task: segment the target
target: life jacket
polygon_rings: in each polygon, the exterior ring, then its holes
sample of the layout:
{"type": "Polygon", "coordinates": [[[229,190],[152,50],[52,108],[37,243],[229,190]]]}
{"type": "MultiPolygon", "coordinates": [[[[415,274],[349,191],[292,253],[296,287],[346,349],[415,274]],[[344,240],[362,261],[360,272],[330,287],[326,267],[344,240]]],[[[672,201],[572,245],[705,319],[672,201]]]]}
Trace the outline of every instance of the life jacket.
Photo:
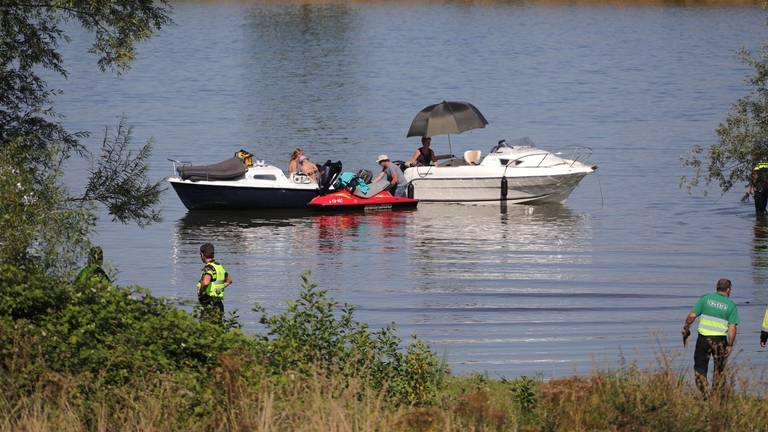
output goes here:
{"type": "MultiPolygon", "coordinates": [[[[223,266],[213,260],[212,262],[206,263],[201,272],[200,281],[207,274],[206,269],[207,266],[212,266],[215,270],[216,275],[206,287],[205,295],[212,297],[216,297],[223,298],[225,285],[226,271],[223,266]]],[[[198,291],[200,288],[202,283],[198,282],[197,285],[198,291]]]]}
{"type": "Polygon", "coordinates": [[[754,185],[758,192],[765,192],[768,188],[768,162],[759,162],[754,166],[753,171],[756,176],[754,183],[754,185]]]}

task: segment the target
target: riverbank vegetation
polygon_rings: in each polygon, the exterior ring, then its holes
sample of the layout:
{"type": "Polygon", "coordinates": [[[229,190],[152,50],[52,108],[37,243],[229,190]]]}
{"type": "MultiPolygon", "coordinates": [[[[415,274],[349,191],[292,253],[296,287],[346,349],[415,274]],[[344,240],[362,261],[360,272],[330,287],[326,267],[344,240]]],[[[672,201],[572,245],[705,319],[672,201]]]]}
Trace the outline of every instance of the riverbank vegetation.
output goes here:
{"type": "MultiPolygon", "coordinates": [[[[740,50],[739,56],[744,64],[752,68],[753,74],[745,80],[750,90],[748,94],[738,99],[732,106],[725,119],[716,130],[718,141],[710,146],[694,145],[688,155],[683,158],[683,166],[689,168],[693,173],[681,177],[681,186],[685,186],[689,191],[700,186],[707,187],[713,183],[717,184],[722,193],[728,192],[735,186],[746,186],[750,184],[754,166],[758,163],[768,161],[768,123],[765,116],[768,111],[768,44],[764,44],[759,52],[755,54],[745,49],[740,50]]],[[[747,199],[749,195],[744,195],[743,200],[747,199]]]]}
{"type": "Polygon", "coordinates": [[[462,377],[451,376],[443,362],[421,341],[414,339],[404,349],[392,326],[375,331],[354,319],[354,308],[336,302],[304,275],[299,297],[280,315],[261,310],[264,330],[255,334],[242,333],[234,317],[223,327],[200,321],[197,317],[141,289],[103,285],[96,280],[77,287],[66,280],[31,268],[3,265],[0,280],[0,431],[158,430],[361,431],[459,431],[654,430],[719,431],[768,430],[765,380],[734,372],[726,393],[704,402],[682,372],[666,361],[650,371],[631,366],[614,371],[548,381],[525,377],[512,380],[490,379],[481,375],[462,377]]]}

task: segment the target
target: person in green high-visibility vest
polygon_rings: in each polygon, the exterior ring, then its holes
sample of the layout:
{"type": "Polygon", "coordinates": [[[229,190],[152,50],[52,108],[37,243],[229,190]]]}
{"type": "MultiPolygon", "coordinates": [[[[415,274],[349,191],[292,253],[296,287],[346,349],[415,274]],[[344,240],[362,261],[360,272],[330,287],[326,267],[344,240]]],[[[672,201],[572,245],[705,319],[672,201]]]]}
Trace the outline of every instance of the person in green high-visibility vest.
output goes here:
{"type": "Polygon", "coordinates": [[[732,282],[728,279],[719,279],[716,285],[716,292],[706,294],[699,299],[685,319],[682,331],[684,343],[690,334],[689,328],[699,316],[698,335],[694,355],[694,372],[697,386],[704,396],[708,397],[708,388],[707,375],[710,356],[713,358],[714,366],[712,389],[720,391],[724,382],[724,372],[728,358],[736,340],[737,330],[740,320],[737,306],[730,298],[732,291],[732,282]]]}
{"type": "Polygon", "coordinates": [[[755,206],[756,215],[767,215],[766,206],[768,203],[768,162],[758,162],[753,168],[752,176],[750,184],[749,193],[752,194],[755,206]]]}
{"type": "Polygon", "coordinates": [[[225,288],[229,287],[233,282],[230,274],[214,259],[215,251],[213,244],[209,243],[205,243],[200,248],[200,258],[204,264],[199,281],[197,285],[197,291],[199,302],[202,308],[202,319],[218,324],[222,323],[224,311],[223,300],[225,288]]]}
{"type": "Polygon", "coordinates": [[[90,249],[88,260],[86,266],[82,268],[75,279],[75,284],[79,285],[83,285],[89,282],[95,281],[106,284],[110,284],[111,280],[106,272],[103,268],[103,252],[102,248],[98,246],[95,246],[90,249]]]}

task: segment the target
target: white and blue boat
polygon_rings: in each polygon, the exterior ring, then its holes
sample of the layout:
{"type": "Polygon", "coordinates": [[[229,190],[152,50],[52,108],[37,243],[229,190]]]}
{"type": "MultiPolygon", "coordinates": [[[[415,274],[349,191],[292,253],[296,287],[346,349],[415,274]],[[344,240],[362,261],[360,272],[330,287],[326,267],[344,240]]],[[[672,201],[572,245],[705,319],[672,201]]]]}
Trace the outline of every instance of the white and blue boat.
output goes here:
{"type": "Polygon", "coordinates": [[[310,201],[320,193],[320,187],[307,176],[300,173],[293,173],[287,177],[281,169],[258,160],[251,164],[247,164],[240,158],[235,157],[216,164],[200,166],[173,160],[174,176],[167,179],[187,209],[192,210],[248,210],[271,209],[305,209],[310,201]]]}

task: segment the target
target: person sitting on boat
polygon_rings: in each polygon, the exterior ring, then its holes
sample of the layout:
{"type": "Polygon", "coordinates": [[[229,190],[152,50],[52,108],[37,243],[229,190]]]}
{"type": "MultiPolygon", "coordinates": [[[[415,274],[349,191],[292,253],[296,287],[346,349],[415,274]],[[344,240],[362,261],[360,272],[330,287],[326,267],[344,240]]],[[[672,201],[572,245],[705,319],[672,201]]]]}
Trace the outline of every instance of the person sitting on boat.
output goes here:
{"type": "Polygon", "coordinates": [[[317,165],[312,162],[308,157],[302,154],[298,159],[298,164],[299,172],[303,173],[310,177],[313,182],[318,183],[318,170],[317,165]]]}
{"type": "Polygon", "coordinates": [[[390,185],[387,189],[389,191],[395,196],[405,197],[406,182],[405,177],[401,169],[397,165],[392,163],[387,155],[381,155],[377,158],[377,162],[382,168],[382,172],[377,177],[373,179],[372,183],[376,183],[382,180],[385,176],[390,185]]]}
{"type": "Polygon", "coordinates": [[[416,151],[409,162],[409,166],[428,166],[432,165],[437,166],[438,162],[437,158],[433,150],[430,148],[431,144],[431,137],[425,136],[421,138],[422,147],[416,150],[416,151]]]}
{"type": "Polygon", "coordinates": [[[295,148],[291,154],[288,167],[288,171],[289,175],[299,171],[298,161],[299,157],[305,154],[301,148],[295,148]]]}

